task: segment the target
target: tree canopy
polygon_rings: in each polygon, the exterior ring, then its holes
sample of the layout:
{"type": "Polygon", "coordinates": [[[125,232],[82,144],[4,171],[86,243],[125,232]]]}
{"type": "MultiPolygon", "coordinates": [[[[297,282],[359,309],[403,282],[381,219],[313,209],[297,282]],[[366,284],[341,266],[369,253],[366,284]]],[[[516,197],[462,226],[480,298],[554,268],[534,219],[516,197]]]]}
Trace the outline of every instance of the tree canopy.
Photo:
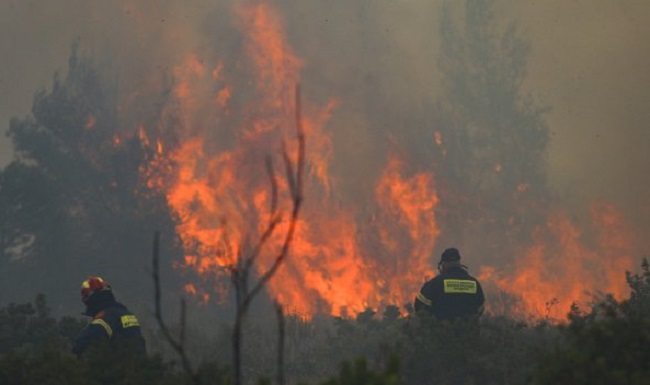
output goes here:
{"type": "MultiPolygon", "coordinates": [[[[117,283],[122,293],[150,288],[150,280],[145,270],[150,256],[152,233],[157,229],[173,235],[173,224],[163,196],[146,186],[140,172],[155,155],[155,150],[120,118],[116,80],[102,78],[89,58],[81,56],[73,46],[66,77],[62,79],[56,74],[51,90],[41,90],[35,95],[31,116],[12,119],[8,133],[16,152],[16,157],[0,174],[0,214],[1,220],[0,257],[2,291],[17,294],[13,299],[20,298],[21,291],[33,295],[35,291],[48,293],[57,305],[76,303],[77,285],[89,274],[103,274],[117,283]]],[[[148,134],[156,135],[152,128],[148,134]]]]}

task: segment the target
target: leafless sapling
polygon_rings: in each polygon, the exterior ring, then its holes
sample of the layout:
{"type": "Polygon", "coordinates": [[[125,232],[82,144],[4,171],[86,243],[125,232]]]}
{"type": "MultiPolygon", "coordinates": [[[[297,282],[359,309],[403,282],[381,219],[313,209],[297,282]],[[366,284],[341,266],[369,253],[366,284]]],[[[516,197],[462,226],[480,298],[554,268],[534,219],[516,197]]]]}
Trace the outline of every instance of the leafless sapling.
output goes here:
{"type": "MultiPolygon", "coordinates": [[[[267,157],[266,163],[271,187],[271,202],[269,222],[256,243],[252,247],[247,256],[238,251],[236,264],[230,271],[232,283],[235,289],[236,313],[232,337],[233,349],[234,385],[242,385],[242,362],[241,355],[243,322],[252,301],[261,291],[276,272],[287,256],[294,234],[298,217],[303,199],[303,180],[305,149],[305,138],[302,125],[300,98],[300,88],[296,85],[295,92],[295,122],[298,146],[297,158],[294,163],[289,155],[285,146],[283,146],[283,158],[288,186],[292,205],[288,228],[280,249],[274,257],[272,264],[267,270],[260,274],[253,287],[249,289],[249,281],[252,270],[257,260],[270,238],[274,234],[282,220],[282,213],[278,209],[278,184],[271,158],[267,157]]],[[[282,356],[278,356],[278,380],[284,382],[282,356]]]]}

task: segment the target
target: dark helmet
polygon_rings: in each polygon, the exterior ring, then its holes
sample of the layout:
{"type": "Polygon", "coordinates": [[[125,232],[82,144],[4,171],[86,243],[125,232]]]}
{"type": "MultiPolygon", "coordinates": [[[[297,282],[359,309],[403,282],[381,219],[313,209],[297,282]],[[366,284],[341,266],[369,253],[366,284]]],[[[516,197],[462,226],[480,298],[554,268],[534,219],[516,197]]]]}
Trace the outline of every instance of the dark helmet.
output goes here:
{"type": "Polygon", "coordinates": [[[81,296],[84,303],[88,302],[92,295],[98,292],[113,292],[110,284],[99,276],[90,276],[82,283],[81,290],[81,296]]]}
{"type": "MultiPolygon", "coordinates": [[[[457,248],[446,248],[441,255],[441,258],[437,266],[439,271],[442,272],[445,268],[445,266],[455,265],[460,263],[461,256],[457,248]]],[[[459,266],[466,267],[461,265],[459,266]]]]}
{"type": "Polygon", "coordinates": [[[460,253],[459,253],[458,249],[454,248],[448,248],[443,251],[443,252],[441,256],[440,262],[447,262],[460,261],[461,257],[460,253]]]}

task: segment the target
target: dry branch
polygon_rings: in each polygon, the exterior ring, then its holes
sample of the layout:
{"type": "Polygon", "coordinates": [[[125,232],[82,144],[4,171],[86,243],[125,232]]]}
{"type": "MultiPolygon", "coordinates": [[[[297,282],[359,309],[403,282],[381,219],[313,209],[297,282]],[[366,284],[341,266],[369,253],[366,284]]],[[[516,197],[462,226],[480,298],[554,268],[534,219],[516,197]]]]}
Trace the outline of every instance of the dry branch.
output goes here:
{"type": "Polygon", "coordinates": [[[183,369],[190,378],[193,384],[198,385],[200,382],[197,374],[194,370],[188,357],[185,346],[186,314],[186,304],[184,299],[181,299],[180,332],[180,337],[178,340],[174,337],[166,324],[162,315],[161,297],[159,269],[159,252],[160,234],[157,230],[154,234],[152,264],[153,268],[152,275],[154,286],[155,310],[155,317],[163,335],[175,352],[179,355],[183,369]]]}
{"type": "MultiPolygon", "coordinates": [[[[256,261],[270,238],[274,233],[282,219],[281,213],[277,213],[278,186],[276,176],[270,157],[267,157],[266,164],[271,186],[271,204],[269,222],[249,255],[242,260],[243,256],[239,255],[237,261],[237,265],[231,272],[231,279],[235,288],[236,304],[236,315],[232,338],[233,344],[234,385],[242,385],[241,354],[243,321],[252,301],[261,291],[275,274],[288,254],[295,231],[298,217],[303,199],[303,179],[305,152],[305,138],[301,118],[300,89],[297,85],[295,91],[295,110],[296,137],[298,144],[298,154],[294,164],[284,145],[282,154],[285,167],[285,172],[292,203],[292,207],[288,230],[284,238],[281,249],[275,257],[270,268],[260,275],[252,289],[248,290],[248,280],[256,261]]],[[[279,373],[283,373],[282,367],[278,368],[279,373]]],[[[279,366],[283,358],[279,357],[279,366]]],[[[280,374],[278,379],[284,380],[280,374]]]]}
{"type": "Polygon", "coordinates": [[[278,324],[278,330],[277,365],[277,381],[278,385],[284,385],[285,381],[284,374],[284,360],[285,338],[285,321],[284,310],[283,305],[276,301],[275,305],[278,324]]]}

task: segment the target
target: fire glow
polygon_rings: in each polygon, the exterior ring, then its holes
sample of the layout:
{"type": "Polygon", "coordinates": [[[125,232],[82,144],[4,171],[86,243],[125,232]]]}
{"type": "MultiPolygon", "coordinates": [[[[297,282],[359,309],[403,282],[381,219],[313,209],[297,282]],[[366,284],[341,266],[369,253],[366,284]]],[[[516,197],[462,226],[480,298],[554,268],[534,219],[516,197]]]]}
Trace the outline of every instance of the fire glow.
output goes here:
{"type": "MultiPolygon", "coordinates": [[[[276,163],[284,142],[290,155],[296,152],[292,138],[294,123],[293,87],[299,83],[304,61],[288,45],[280,15],[267,3],[238,7],[235,12],[243,43],[243,52],[251,68],[250,89],[242,90],[228,75],[231,70],[226,62],[202,59],[200,53],[191,53],[172,70],[176,80],[172,94],[181,115],[178,129],[182,134],[178,146],[164,154],[162,142],[156,142],[157,154],[168,157],[173,166],[167,177],[149,184],[163,190],[178,221],[176,229],[186,252],[180,267],[191,271],[206,281],[188,283],[185,291],[204,300],[227,298],[228,268],[234,265],[237,255],[246,253],[248,244],[255,242],[268,220],[271,196],[269,180],[264,167],[264,156],[271,155],[276,163]],[[214,125],[227,120],[237,122],[230,145],[213,152],[207,140],[214,125]]],[[[287,311],[309,317],[321,313],[339,316],[351,316],[368,308],[379,309],[386,305],[404,306],[411,303],[424,280],[434,275],[435,253],[446,246],[437,244],[442,225],[435,216],[441,205],[434,174],[411,169],[396,153],[387,156],[377,179],[372,182],[374,196],[368,197],[372,213],[336,202],[336,179],[330,172],[334,143],[325,128],[338,103],[335,99],[321,106],[304,99],[303,123],[307,144],[305,206],[299,218],[289,256],[268,285],[269,294],[287,307],[287,311]]],[[[488,291],[489,311],[524,316],[549,316],[561,320],[573,301],[588,303],[589,292],[601,291],[626,296],[624,271],[634,268],[631,242],[623,220],[612,206],[598,205],[592,211],[593,222],[600,235],[594,247],[586,247],[580,230],[560,211],[549,214],[548,225],[535,235],[536,242],[505,271],[484,261],[479,276],[488,291]],[[515,306],[500,300],[502,293],[515,300],[515,306]],[[605,255],[616,255],[616,261],[606,259],[605,255]]],[[[281,243],[287,224],[283,221],[260,257],[257,268],[262,272],[268,269],[281,243]]],[[[281,179],[279,209],[288,212],[287,183],[281,179]]],[[[444,147],[444,138],[436,131],[433,145],[444,147]]],[[[497,164],[493,170],[500,173],[506,165],[497,164]]],[[[517,190],[524,193],[529,187],[522,183],[517,190]]]]}
{"type": "Polygon", "coordinates": [[[480,279],[490,285],[494,285],[500,295],[494,296],[490,307],[494,313],[511,314],[534,319],[545,318],[558,321],[565,319],[573,304],[583,310],[588,309],[592,301],[606,294],[611,294],[620,299],[626,296],[629,290],[626,285],[624,272],[634,270],[631,232],[613,205],[593,203],[591,209],[592,224],[598,236],[589,247],[582,231],[571,222],[562,211],[554,211],[549,214],[547,227],[539,229],[535,236],[536,242],[527,248],[523,256],[518,259],[513,272],[506,275],[489,266],[482,266],[480,279]]]}

